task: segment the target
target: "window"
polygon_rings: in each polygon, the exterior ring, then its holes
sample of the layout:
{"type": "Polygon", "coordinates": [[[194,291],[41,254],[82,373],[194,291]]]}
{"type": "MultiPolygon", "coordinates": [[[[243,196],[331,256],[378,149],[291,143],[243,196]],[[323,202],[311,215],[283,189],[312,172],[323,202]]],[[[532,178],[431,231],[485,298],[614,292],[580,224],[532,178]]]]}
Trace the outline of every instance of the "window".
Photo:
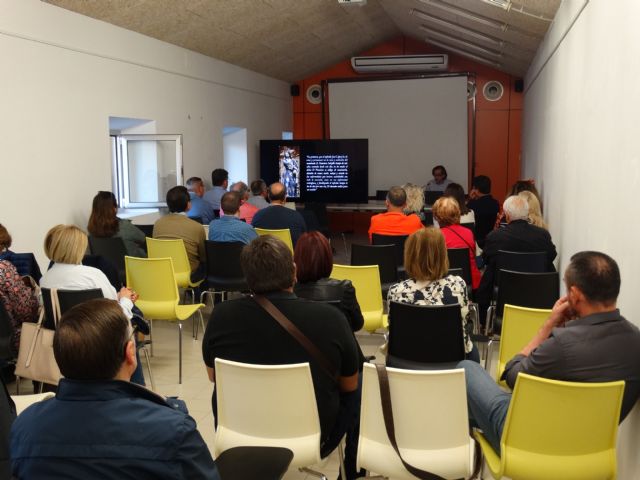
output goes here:
{"type": "Polygon", "coordinates": [[[166,206],[166,194],[169,189],[183,183],[182,152],[181,135],[116,135],[115,140],[115,176],[116,194],[121,208],[142,208],[166,206]]]}

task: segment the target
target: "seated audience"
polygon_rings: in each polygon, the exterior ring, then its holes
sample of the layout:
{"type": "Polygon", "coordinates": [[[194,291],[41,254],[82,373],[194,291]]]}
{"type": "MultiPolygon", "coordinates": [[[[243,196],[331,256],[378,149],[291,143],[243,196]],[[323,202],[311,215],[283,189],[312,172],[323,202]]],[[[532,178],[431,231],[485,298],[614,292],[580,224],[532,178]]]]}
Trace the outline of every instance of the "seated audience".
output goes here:
{"type": "Polygon", "coordinates": [[[191,207],[187,212],[187,216],[198,221],[204,225],[208,225],[214,218],[214,212],[213,205],[208,201],[202,198],[205,193],[205,188],[202,179],[198,177],[192,177],[187,180],[186,185],[190,197],[191,207]]]}
{"type": "Polygon", "coordinates": [[[491,179],[483,174],[474,178],[472,184],[472,188],[469,194],[470,199],[467,204],[468,208],[474,212],[476,241],[480,247],[483,247],[486,235],[493,230],[496,217],[500,209],[498,201],[491,196],[491,179]]]}
{"type": "Polygon", "coordinates": [[[132,328],[115,301],[104,299],[94,299],[66,311],[54,337],[53,347],[56,360],[63,375],[55,398],[34,404],[21,413],[13,424],[11,435],[11,452],[12,472],[15,478],[115,479],[130,478],[166,479],[220,479],[215,464],[193,418],[188,415],[184,402],[176,399],[166,399],[146,389],[127,382],[137,364],[132,328]]]}
{"type": "MultiPolygon", "coordinates": [[[[525,180],[519,180],[514,183],[511,189],[510,196],[515,196],[522,192],[527,191],[531,192],[536,198],[540,206],[540,211],[542,208],[542,203],[538,192],[533,179],[529,179],[525,180]]],[[[499,228],[501,224],[506,222],[504,211],[501,209],[496,219],[494,224],[494,228],[499,228]]]]}
{"type": "Polygon", "coordinates": [[[482,305],[488,305],[491,300],[497,259],[501,250],[517,252],[547,252],[547,271],[556,271],[553,262],[557,253],[549,232],[542,228],[530,224],[528,220],[529,210],[527,201],[522,197],[515,195],[507,198],[502,206],[508,223],[506,227],[495,230],[487,236],[482,254],[486,268],[481,280],[475,299],[482,305]]]}
{"type": "Polygon", "coordinates": [[[42,275],[38,264],[33,253],[16,253],[10,250],[12,243],[12,237],[4,226],[0,223],[0,260],[5,260],[13,264],[20,276],[30,276],[38,283],[42,275]]]}
{"type": "Polygon", "coordinates": [[[241,200],[240,193],[233,191],[224,193],[221,199],[221,208],[224,215],[217,219],[214,219],[209,226],[209,231],[208,238],[210,241],[223,242],[240,242],[248,244],[258,236],[252,226],[239,219],[240,212],[239,211],[241,200]]]}
{"type": "Polygon", "coordinates": [[[535,194],[530,191],[525,190],[519,193],[518,195],[526,199],[529,206],[529,214],[528,219],[531,224],[548,230],[548,227],[542,216],[540,204],[538,198],[535,194]]]}
{"type": "MultiPolygon", "coordinates": [[[[118,301],[126,317],[131,320],[135,314],[131,311],[137,298],[137,294],[129,288],[122,287],[118,293],[103,272],[93,267],[82,265],[83,257],[88,245],[87,235],[77,227],[72,225],[58,225],[49,230],[45,238],[44,247],[46,256],[54,263],[41,279],[40,287],[51,289],[84,290],[90,289],[101,288],[104,298],[118,301]]],[[[132,381],[144,386],[144,379],[141,364],[136,371],[132,381]]],[[[48,328],[54,328],[54,325],[47,325],[48,328]]]]}
{"type": "Polygon", "coordinates": [[[12,263],[6,260],[0,260],[0,303],[7,313],[13,329],[13,335],[11,341],[11,345],[16,356],[19,348],[21,328],[23,322],[37,322],[38,318],[38,308],[39,304],[35,289],[31,288],[25,283],[15,267],[12,263]]]}
{"type": "Polygon", "coordinates": [[[253,205],[260,209],[266,208],[270,205],[267,200],[268,196],[268,192],[266,183],[261,179],[252,182],[250,187],[251,191],[251,195],[247,201],[248,203],[253,205]]]}
{"type": "Polygon", "coordinates": [[[469,229],[460,225],[460,209],[458,203],[454,197],[442,197],[437,200],[433,206],[433,212],[434,218],[439,224],[441,231],[444,236],[447,249],[458,248],[467,248],[469,253],[469,260],[471,272],[472,285],[472,289],[476,290],[480,284],[481,274],[477,266],[475,257],[476,245],[473,232],[469,229]]]}
{"type": "MultiPolygon", "coordinates": [[[[596,252],[579,252],[572,257],[564,277],[567,294],[556,302],[550,316],[540,330],[522,350],[507,363],[502,377],[512,389],[520,372],[549,379],[577,382],[604,382],[624,380],[625,384],[620,420],[624,420],[640,396],[640,332],[637,327],[623,318],[616,306],[620,285],[620,273],[616,262],[604,253],[596,252]]],[[[496,452],[500,453],[500,442],[511,397],[510,393],[504,392],[483,368],[470,362],[463,361],[459,366],[465,368],[470,422],[474,426],[479,427],[496,452]]]]}
{"type": "MultiPolygon", "coordinates": [[[[350,280],[339,280],[330,278],[333,265],[333,254],[328,240],[322,233],[316,231],[303,234],[297,242],[294,253],[294,261],[296,268],[296,276],[297,282],[294,287],[294,293],[299,297],[314,301],[327,302],[339,302],[338,307],[345,315],[353,332],[360,330],[364,324],[364,319],[356,297],[355,288],[350,280]]],[[[361,361],[364,362],[364,357],[358,345],[361,361]]]]}
{"type": "Polygon", "coordinates": [[[213,206],[213,210],[220,210],[220,201],[223,194],[227,191],[229,174],[227,170],[219,168],[212,171],[211,177],[212,179],[212,189],[208,191],[203,195],[203,199],[213,206]]]}
{"type": "Polygon", "coordinates": [[[369,231],[369,240],[372,241],[372,235],[376,234],[392,236],[408,235],[423,227],[419,217],[414,214],[405,215],[403,212],[407,204],[407,196],[405,190],[398,186],[393,186],[388,190],[386,201],[387,212],[372,216],[369,231]]]}
{"type": "Polygon", "coordinates": [[[252,221],[255,214],[259,209],[259,208],[252,204],[248,203],[249,195],[249,187],[245,183],[240,181],[235,183],[231,186],[231,190],[239,193],[241,200],[239,211],[239,218],[245,221],[249,224],[252,224],[252,221]]]}
{"type": "Polygon", "coordinates": [[[429,181],[425,187],[425,191],[444,192],[445,188],[452,182],[447,179],[447,172],[444,166],[440,165],[436,165],[432,170],[433,179],[429,181]]]}
{"type": "Polygon", "coordinates": [[[205,233],[201,224],[188,218],[185,213],[189,211],[191,205],[187,189],[181,185],[172,188],[167,192],[166,199],[170,213],[162,217],[155,222],[153,230],[153,238],[162,239],[182,239],[190,262],[192,282],[204,278],[206,256],[204,244],[205,240],[205,233]]]}
{"type": "Polygon", "coordinates": [[[444,196],[453,197],[457,202],[459,207],[460,213],[460,224],[466,224],[471,223],[475,224],[475,215],[474,211],[468,208],[463,187],[459,184],[455,183],[450,183],[447,187],[444,192],[444,196]]]}
{"type": "MultiPolygon", "coordinates": [[[[335,448],[346,433],[345,465],[348,479],[356,478],[356,460],[360,402],[360,390],[358,386],[358,374],[359,364],[356,343],[344,314],[334,306],[297,298],[293,291],[296,269],[290,249],[280,240],[272,236],[262,236],[243,248],[241,264],[249,289],[257,295],[262,295],[275,305],[310,340],[335,368],[338,379],[331,378],[321,367],[313,356],[250,296],[223,302],[213,310],[203,340],[203,356],[211,382],[215,380],[214,364],[216,358],[248,363],[271,365],[309,362],[315,390],[321,430],[321,454],[324,458],[335,448]]],[[[214,391],[213,399],[214,417],[216,412],[214,391]]]]}
{"type": "MultiPolygon", "coordinates": [[[[479,354],[469,335],[472,329],[471,322],[469,318],[469,302],[466,283],[461,277],[447,274],[449,266],[444,237],[439,229],[432,227],[426,227],[410,235],[405,243],[404,266],[409,278],[390,287],[387,297],[388,304],[392,301],[420,305],[441,305],[460,304],[466,357],[479,363],[479,354]]],[[[390,316],[389,321],[393,321],[390,316]]]]}
{"type": "Polygon", "coordinates": [[[406,205],[402,212],[406,215],[415,214],[420,218],[421,222],[425,221],[424,206],[425,202],[424,189],[417,185],[410,183],[405,183],[402,187],[405,191],[407,198],[406,205]]]}
{"type": "Polygon", "coordinates": [[[90,235],[99,238],[121,237],[123,241],[127,255],[137,257],[146,257],[146,237],[143,231],[134,225],[127,219],[121,219],[117,217],[118,205],[113,192],[99,191],[93,200],[92,209],[87,228],[90,235]]]}
{"type": "Polygon", "coordinates": [[[292,240],[294,247],[300,235],[307,231],[307,226],[301,214],[295,210],[290,209],[286,207],[287,190],[282,183],[277,182],[270,185],[269,192],[270,206],[259,211],[254,215],[252,225],[257,228],[268,229],[290,229],[292,240]]]}

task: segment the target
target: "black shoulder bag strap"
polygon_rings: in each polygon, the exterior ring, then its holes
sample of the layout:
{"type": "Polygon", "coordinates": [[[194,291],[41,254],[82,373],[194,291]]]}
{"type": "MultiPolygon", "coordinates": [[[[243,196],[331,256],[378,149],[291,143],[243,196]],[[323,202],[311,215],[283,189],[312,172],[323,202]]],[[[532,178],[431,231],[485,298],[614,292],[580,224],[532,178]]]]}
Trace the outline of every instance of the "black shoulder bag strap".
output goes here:
{"type": "Polygon", "coordinates": [[[294,324],[270,301],[265,297],[261,295],[253,295],[252,298],[284,328],[291,336],[295,338],[316,361],[324,372],[338,384],[338,372],[332,364],[322,352],[304,334],[298,327],[294,324]]]}
{"type": "Polygon", "coordinates": [[[380,364],[376,364],[376,368],[378,376],[382,409],[386,431],[391,444],[405,468],[412,474],[422,480],[445,480],[444,478],[432,473],[417,468],[407,463],[401,456],[396,440],[390,391],[388,377],[386,367],[380,364]]]}

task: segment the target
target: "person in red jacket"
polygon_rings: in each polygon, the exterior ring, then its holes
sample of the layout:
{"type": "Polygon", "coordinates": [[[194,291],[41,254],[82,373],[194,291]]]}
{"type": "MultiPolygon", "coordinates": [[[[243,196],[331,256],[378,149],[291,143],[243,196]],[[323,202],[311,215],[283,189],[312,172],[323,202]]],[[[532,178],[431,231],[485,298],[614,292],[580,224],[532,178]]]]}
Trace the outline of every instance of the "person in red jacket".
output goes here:
{"type": "Polygon", "coordinates": [[[393,236],[400,235],[409,235],[423,227],[419,217],[415,214],[404,215],[403,211],[406,206],[407,200],[407,196],[405,190],[398,186],[393,186],[388,190],[386,201],[387,212],[375,215],[371,219],[369,231],[368,230],[370,242],[373,234],[393,236]]]}

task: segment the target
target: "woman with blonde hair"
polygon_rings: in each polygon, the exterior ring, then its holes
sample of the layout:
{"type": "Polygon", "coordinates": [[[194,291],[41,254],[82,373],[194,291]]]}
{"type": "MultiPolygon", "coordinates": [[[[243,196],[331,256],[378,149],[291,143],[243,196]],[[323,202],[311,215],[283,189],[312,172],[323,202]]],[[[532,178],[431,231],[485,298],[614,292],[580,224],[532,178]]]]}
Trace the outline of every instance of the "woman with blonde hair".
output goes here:
{"type": "Polygon", "coordinates": [[[387,297],[388,304],[392,301],[420,305],[439,305],[460,304],[462,317],[465,350],[467,358],[479,362],[479,354],[468,333],[471,328],[469,316],[469,302],[466,283],[461,277],[447,274],[449,267],[445,238],[439,229],[432,227],[417,230],[407,238],[405,245],[404,266],[409,278],[390,287],[387,297]]]}
{"type": "Polygon", "coordinates": [[[414,213],[419,217],[421,221],[425,220],[424,212],[423,212],[425,201],[423,187],[410,183],[406,183],[401,187],[405,190],[406,196],[406,206],[404,209],[405,216],[414,213]]]}
{"type": "Polygon", "coordinates": [[[526,199],[529,206],[529,215],[528,217],[531,224],[548,230],[548,227],[543,218],[541,210],[540,203],[537,196],[530,191],[521,191],[518,195],[526,199]]]}

